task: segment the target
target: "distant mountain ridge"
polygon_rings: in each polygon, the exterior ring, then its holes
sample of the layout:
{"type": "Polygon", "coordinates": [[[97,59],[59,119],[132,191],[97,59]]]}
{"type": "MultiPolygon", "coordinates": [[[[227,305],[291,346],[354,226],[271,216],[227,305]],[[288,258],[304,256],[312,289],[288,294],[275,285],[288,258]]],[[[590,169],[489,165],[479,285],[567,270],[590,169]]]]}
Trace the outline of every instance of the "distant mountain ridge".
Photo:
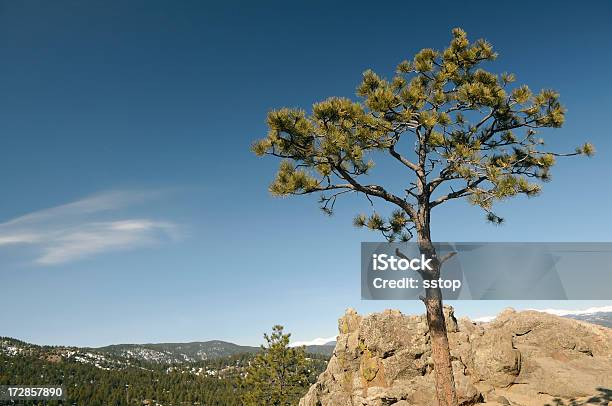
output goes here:
{"type": "Polygon", "coordinates": [[[563,317],[574,319],[604,326],[612,329],[612,311],[609,312],[600,312],[581,314],[572,314],[564,315],[563,317]]]}
{"type": "Polygon", "coordinates": [[[305,348],[306,353],[324,355],[331,356],[334,350],[336,345],[336,341],[331,341],[321,345],[308,345],[304,346],[305,348]]]}
{"type": "MultiPolygon", "coordinates": [[[[173,343],[141,344],[119,344],[96,348],[92,348],[92,350],[111,355],[131,359],[138,359],[143,361],[172,364],[210,360],[226,357],[239,354],[254,353],[259,351],[261,347],[245,346],[219,340],[212,340],[203,342],[173,343]]],[[[304,345],[306,353],[331,356],[336,344],[334,340],[321,345],[304,345]]]]}
{"type": "Polygon", "coordinates": [[[171,364],[209,360],[245,353],[254,353],[259,351],[259,347],[245,346],[219,340],[212,340],[203,342],[142,344],[119,344],[96,348],[92,348],[91,350],[115,356],[123,357],[129,359],[137,359],[152,362],[171,364]]]}
{"type": "MultiPolygon", "coordinates": [[[[62,359],[75,361],[80,363],[93,365],[101,369],[109,369],[119,367],[132,366],[142,363],[169,364],[190,364],[202,361],[208,361],[230,357],[236,355],[258,353],[260,347],[238,345],[233,343],[219,340],[214,340],[202,342],[174,343],[124,344],[118,344],[95,348],[85,347],[57,346],[41,346],[8,337],[0,337],[0,353],[8,356],[27,355],[33,355],[41,359],[58,361],[62,359]]],[[[335,341],[321,345],[310,345],[305,347],[306,353],[327,356],[331,356],[335,346],[335,341]]]]}

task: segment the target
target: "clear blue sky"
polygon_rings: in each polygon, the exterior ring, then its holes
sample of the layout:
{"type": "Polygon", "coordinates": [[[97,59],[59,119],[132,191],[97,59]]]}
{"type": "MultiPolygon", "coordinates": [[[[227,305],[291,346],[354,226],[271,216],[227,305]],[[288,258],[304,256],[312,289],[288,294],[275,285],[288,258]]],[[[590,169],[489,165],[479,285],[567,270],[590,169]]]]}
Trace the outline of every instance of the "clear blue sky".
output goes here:
{"type": "MultiPolygon", "coordinates": [[[[571,2],[343,2],[183,2],[149,1],[107,2],[47,1],[0,2],[0,224],[0,334],[44,344],[103,345],[113,343],[223,339],[246,344],[259,344],[263,332],[280,322],[299,340],[336,334],[336,320],[349,305],[364,313],[394,306],[408,313],[423,311],[421,302],[362,302],[359,290],[359,242],[379,239],[378,235],[354,229],[350,221],[363,204],[355,201],[339,202],[335,217],[321,215],[315,198],[273,199],[266,191],[278,162],[254,157],[249,151],[250,142],[266,134],[265,115],[270,109],[287,105],[309,109],[313,102],[332,95],[352,97],[362,72],[369,67],[389,76],[397,63],[424,47],[440,48],[448,43],[451,28],[461,25],[472,38],[485,37],[501,55],[491,70],[513,72],[533,89],[556,88],[568,110],[565,128],[544,134],[552,147],[563,151],[588,139],[597,146],[596,158],[561,160],[541,197],[501,205],[499,212],[508,222],[500,228],[486,224],[480,212],[459,201],[437,211],[432,230],[437,241],[610,241],[611,223],[612,142],[609,128],[612,54],[612,2],[571,2]]],[[[493,302],[456,302],[458,315],[486,316],[506,306],[580,308],[611,302],[525,303],[493,302]]]]}

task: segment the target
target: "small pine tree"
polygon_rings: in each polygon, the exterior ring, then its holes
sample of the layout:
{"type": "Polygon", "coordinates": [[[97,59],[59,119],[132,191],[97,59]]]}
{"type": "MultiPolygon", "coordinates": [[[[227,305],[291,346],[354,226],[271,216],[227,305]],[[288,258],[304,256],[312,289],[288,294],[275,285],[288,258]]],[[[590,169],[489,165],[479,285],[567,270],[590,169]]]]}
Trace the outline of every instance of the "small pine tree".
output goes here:
{"type": "Polygon", "coordinates": [[[247,375],[245,381],[247,389],[243,398],[244,405],[289,405],[296,404],[299,399],[306,391],[310,384],[309,379],[310,372],[308,368],[308,362],[305,355],[304,347],[289,348],[290,334],[283,334],[283,326],[275,325],[271,335],[263,334],[266,342],[262,347],[262,351],[256,356],[247,369],[247,375]]]}

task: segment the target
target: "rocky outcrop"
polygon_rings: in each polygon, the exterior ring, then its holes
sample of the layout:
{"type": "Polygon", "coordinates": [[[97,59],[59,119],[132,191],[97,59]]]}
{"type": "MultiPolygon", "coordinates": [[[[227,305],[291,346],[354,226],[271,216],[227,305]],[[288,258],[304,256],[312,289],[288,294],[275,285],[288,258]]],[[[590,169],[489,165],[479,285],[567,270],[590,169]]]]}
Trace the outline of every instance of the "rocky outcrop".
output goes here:
{"type": "MultiPolygon", "coordinates": [[[[533,311],[516,312],[511,309],[502,312],[493,322],[485,324],[474,323],[467,319],[456,320],[452,308],[446,306],[445,311],[455,379],[460,404],[466,406],[481,403],[508,405],[569,405],[592,404],[607,405],[612,399],[612,329],[533,311]]],[[[409,316],[394,310],[363,316],[349,308],[339,322],[339,334],[335,350],[327,368],[300,402],[300,406],[394,405],[398,406],[419,405],[437,405],[429,336],[425,316],[409,316]]]]}

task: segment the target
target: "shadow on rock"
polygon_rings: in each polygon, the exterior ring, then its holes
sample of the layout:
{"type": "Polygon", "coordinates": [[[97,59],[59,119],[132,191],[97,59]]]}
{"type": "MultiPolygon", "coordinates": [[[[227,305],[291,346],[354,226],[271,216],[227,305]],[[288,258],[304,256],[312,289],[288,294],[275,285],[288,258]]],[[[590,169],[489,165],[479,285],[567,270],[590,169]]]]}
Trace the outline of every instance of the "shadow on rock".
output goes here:
{"type": "Polygon", "coordinates": [[[599,405],[608,406],[609,403],[612,402],[612,389],[602,388],[597,388],[598,394],[589,398],[585,400],[579,400],[573,399],[569,401],[564,401],[563,399],[557,398],[554,399],[552,404],[550,403],[545,404],[544,406],[570,406],[593,405],[599,405]]]}

